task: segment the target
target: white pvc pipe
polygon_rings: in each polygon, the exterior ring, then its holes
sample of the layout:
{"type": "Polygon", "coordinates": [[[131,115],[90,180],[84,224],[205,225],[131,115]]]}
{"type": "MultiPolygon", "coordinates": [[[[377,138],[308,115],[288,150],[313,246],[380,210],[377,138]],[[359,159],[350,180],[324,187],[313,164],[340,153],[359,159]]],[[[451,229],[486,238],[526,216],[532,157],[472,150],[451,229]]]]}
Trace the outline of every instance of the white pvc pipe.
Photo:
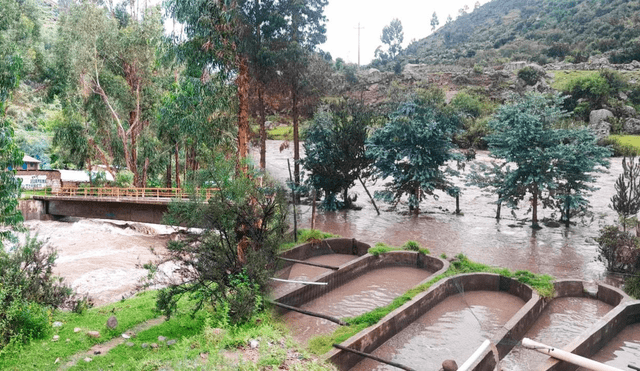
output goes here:
{"type": "Polygon", "coordinates": [[[527,338],[523,338],[522,342],[522,346],[531,349],[533,349],[541,353],[552,357],[561,360],[583,367],[596,371],[623,371],[623,370],[597,362],[587,358],[559,349],[539,343],[527,338]]]}
{"type": "Polygon", "coordinates": [[[307,285],[326,285],[329,283],[325,282],[316,282],[302,281],[290,280],[275,278],[271,278],[271,280],[282,282],[291,283],[297,283],[307,285]]]}
{"type": "Polygon", "coordinates": [[[458,371],[468,371],[475,361],[489,348],[491,344],[490,340],[486,339],[482,344],[458,369],[458,371]]]}

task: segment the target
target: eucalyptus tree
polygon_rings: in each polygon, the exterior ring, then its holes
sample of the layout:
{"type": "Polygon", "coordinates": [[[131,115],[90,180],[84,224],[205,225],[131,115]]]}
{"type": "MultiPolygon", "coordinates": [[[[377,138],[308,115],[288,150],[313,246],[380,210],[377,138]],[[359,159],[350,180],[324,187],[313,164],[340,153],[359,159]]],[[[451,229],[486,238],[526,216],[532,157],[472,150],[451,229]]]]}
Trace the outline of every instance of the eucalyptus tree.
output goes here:
{"type": "Polygon", "coordinates": [[[31,21],[27,14],[26,4],[17,2],[13,0],[0,0],[0,45],[0,229],[0,255],[3,251],[3,240],[12,237],[11,231],[4,227],[18,227],[22,221],[22,215],[18,207],[17,198],[20,192],[20,181],[14,177],[14,170],[8,170],[21,164],[23,155],[14,140],[14,134],[11,122],[5,116],[6,108],[14,90],[18,85],[21,77],[25,72],[23,59],[21,55],[24,49],[19,36],[29,34],[29,29],[25,27],[25,21],[31,21]]]}
{"type": "MultiPolygon", "coordinates": [[[[122,22],[106,9],[89,2],[71,5],[68,15],[61,18],[57,47],[58,67],[62,72],[61,79],[66,92],[65,104],[82,113],[85,127],[84,134],[91,149],[88,153],[93,154],[108,167],[111,173],[116,173],[111,164],[121,162],[134,174],[134,184],[142,187],[149,164],[148,158],[138,158],[139,140],[144,139],[145,128],[152,124],[158,99],[156,52],[162,38],[162,26],[159,7],[150,8],[140,20],[131,17],[127,22],[122,22]]],[[[89,166],[92,158],[88,159],[89,166]]]]}
{"type": "Polygon", "coordinates": [[[380,38],[383,43],[388,45],[388,52],[391,59],[394,59],[399,53],[402,49],[401,45],[404,39],[404,36],[402,24],[400,20],[395,17],[390,23],[390,24],[384,27],[380,38]]]}
{"type": "MultiPolygon", "coordinates": [[[[177,40],[179,57],[188,63],[188,68],[194,71],[200,71],[202,76],[217,72],[227,73],[229,77],[235,74],[235,82],[237,89],[237,116],[238,134],[237,138],[238,161],[247,156],[250,131],[248,119],[249,111],[249,94],[251,77],[259,83],[264,84],[267,71],[274,64],[272,55],[273,41],[284,33],[284,15],[278,12],[276,0],[223,0],[219,1],[209,0],[196,0],[192,1],[168,0],[167,5],[169,13],[178,21],[185,25],[186,40],[177,40]]],[[[264,114],[260,118],[264,122],[264,114]]]]}
{"type": "Polygon", "coordinates": [[[290,91],[291,101],[291,112],[293,124],[294,159],[294,180],[296,185],[300,185],[300,156],[299,131],[300,103],[306,98],[316,96],[322,89],[318,87],[323,81],[321,72],[322,64],[313,62],[320,62],[327,64],[322,58],[318,58],[314,53],[316,46],[326,41],[326,33],[324,9],[328,2],[327,0],[284,0],[280,2],[279,9],[287,22],[284,37],[286,44],[285,48],[280,53],[280,65],[290,91]],[[309,67],[320,67],[315,69],[309,67]]]}

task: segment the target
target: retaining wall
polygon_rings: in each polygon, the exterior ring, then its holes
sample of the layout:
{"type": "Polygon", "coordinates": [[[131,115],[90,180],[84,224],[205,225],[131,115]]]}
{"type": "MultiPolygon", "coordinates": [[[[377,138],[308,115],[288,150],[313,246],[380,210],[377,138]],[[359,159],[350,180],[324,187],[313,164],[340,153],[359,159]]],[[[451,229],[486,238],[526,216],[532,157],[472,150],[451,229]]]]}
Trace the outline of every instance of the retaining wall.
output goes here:
{"type": "MultiPolygon", "coordinates": [[[[275,301],[288,305],[298,307],[316,298],[365,273],[378,269],[391,266],[415,266],[438,274],[442,273],[448,269],[448,262],[434,257],[410,251],[393,251],[379,256],[375,256],[368,254],[362,256],[341,266],[339,270],[326,272],[317,278],[315,282],[327,282],[327,285],[322,286],[318,285],[307,285],[275,298],[275,301]]],[[[432,278],[430,277],[423,282],[432,278]]]]}

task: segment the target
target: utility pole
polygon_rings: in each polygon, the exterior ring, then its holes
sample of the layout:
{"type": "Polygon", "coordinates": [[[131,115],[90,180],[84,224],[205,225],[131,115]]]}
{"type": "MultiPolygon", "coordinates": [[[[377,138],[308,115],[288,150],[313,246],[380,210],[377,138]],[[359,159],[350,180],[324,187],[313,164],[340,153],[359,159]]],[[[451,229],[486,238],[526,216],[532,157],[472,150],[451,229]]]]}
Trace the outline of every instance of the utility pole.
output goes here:
{"type": "Polygon", "coordinates": [[[360,23],[358,23],[358,28],[357,26],[358,32],[358,70],[360,67],[360,30],[363,29],[364,29],[364,27],[360,27],[360,23]]]}

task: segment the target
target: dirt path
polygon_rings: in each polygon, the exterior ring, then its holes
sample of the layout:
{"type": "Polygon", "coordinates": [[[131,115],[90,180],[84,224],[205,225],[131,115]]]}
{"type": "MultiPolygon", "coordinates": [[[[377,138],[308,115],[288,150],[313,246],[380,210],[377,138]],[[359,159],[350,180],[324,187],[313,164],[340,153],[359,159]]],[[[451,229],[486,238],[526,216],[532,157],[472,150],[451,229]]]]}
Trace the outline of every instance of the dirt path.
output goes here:
{"type": "MultiPolygon", "coordinates": [[[[58,368],[58,370],[66,370],[76,365],[78,361],[82,360],[88,357],[91,358],[105,354],[115,347],[129,340],[121,336],[112,339],[104,343],[97,344],[85,352],[80,352],[73,355],[69,361],[58,368]]],[[[164,317],[158,317],[141,323],[124,333],[131,338],[135,338],[137,334],[148,329],[163,323],[167,319],[164,317]]]]}

